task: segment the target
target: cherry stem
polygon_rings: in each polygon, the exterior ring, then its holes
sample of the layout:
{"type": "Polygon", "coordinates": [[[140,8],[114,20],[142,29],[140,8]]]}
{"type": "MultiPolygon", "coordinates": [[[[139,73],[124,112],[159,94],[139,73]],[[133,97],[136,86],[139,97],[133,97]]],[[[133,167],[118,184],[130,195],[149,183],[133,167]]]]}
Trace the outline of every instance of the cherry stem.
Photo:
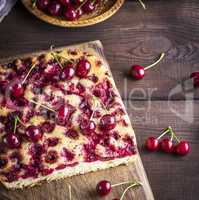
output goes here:
{"type": "Polygon", "coordinates": [[[71,186],[72,185],[68,184],[69,196],[69,200],[72,200],[72,195],[71,186]]]}
{"type": "Polygon", "coordinates": [[[88,0],[84,1],[83,1],[79,7],[77,7],[76,11],[80,9],[82,6],[88,2],[88,0]]]}
{"type": "Polygon", "coordinates": [[[37,0],[32,0],[32,7],[35,8],[37,0]]]}
{"type": "Polygon", "coordinates": [[[50,51],[51,51],[51,54],[53,57],[59,65],[61,68],[64,68],[60,61],[59,61],[59,58],[62,58],[68,61],[68,62],[73,63],[72,61],[69,60],[63,56],[57,54],[56,52],[53,51],[53,45],[50,46],[50,51]],[[58,58],[58,57],[60,57],[58,58]]]}
{"type": "Polygon", "coordinates": [[[135,181],[131,183],[131,185],[126,188],[123,193],[120,199],[120,200],[124,200],[123,199],[126,193],[129,189],[134,187],[137,186],[142,186],[142,183],[138,181],[135,181]]]}
{"type": "Polygon", "coordinates": [[[171,131],[170,130],[169,128],[168,128],[156,139],[158,140],[171,131]]]}
{"type": "Polygon", "coordinates": [[[14,134],[16,133],[17,123],[18,123],[18,119],[19,118],[15,117],[14,124],[14,134]]]}
{"type": "Polygon", "coordinates": [[[35,104],[39,106],[40,108],[40,106],[50,111],[55,112],[56,112],[56,111],[43,104],[37,102],[33,100],[29,100],[30,102],[35,104]]]}
{"type": "Polygon", "coordinates": [[[143,8],[144,9],[146,9],[146,7],[142,0],[138,0],[141,5],[143,8]]]}
{"type": "Polygon", "coordinates": [[[168,127],[169,130],[171,134],[171,141],[172,141],[174,137],[177,142],[178,144],[180,141],[176,135],[171,127],[168,127]]]}
{"type": "Polygon", "coordinates": [[[16,116],[14,122],[14,133],[16,133],[17,124],[18,122],[24,126],[26,126],[20,119],[18,116],[16,116]]]}
{"type": "Polygon", "coordinates": [[[144,68],[144,70],[147,70],[155,66],[156,65],[164,58],[165,54],[166,53],[161,53],[161,54],[158,60],[152,64],[144,68]]]}
{"type": "Polygon", "coordinates": [[[24,84],[30,74],[34,68],[35,68],[36,64],[33,64],[25,77],[22,82],[22,86],[24,84]]]}
{"type": "MultiPolygon", "coordinates": [[[[102,105],[107,112],[107,106],[101,101],[99,101],[100,105],[101,103],[102,105]]],[[[97,98],[98,97],[93,96],[94,101],[98,101],[97,98]]],[[[97,103],[97,105],[98,105],[98,104],[97,103]]]]}
{"type": "Polygon", "coordinates": [[[128,184],[132,183],[129,181],[124,182],[118,183],[110,186],[112,186],[112,188],[115,187],[122,185],[128,184]]]}

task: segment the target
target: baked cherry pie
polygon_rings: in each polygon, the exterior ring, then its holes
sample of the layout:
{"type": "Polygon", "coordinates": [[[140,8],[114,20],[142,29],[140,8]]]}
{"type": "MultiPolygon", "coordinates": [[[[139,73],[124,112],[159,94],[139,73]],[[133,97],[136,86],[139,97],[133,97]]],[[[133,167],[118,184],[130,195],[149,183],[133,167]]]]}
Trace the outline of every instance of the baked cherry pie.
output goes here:
{"type": "Polygon", "coordinates": [[[136,143],[134,133],[120,96],[117,90],[107,63],[103,56],[101,42],[92,42],[83,44],[36,54],[16,59],[5,64],[0,64],[0,181],[8,188],[22,188],[26,186],[32,186],[44,180],[48,181],[52,180],[112,167],[127,163],[134,160],[137,156],[136,143]]]}

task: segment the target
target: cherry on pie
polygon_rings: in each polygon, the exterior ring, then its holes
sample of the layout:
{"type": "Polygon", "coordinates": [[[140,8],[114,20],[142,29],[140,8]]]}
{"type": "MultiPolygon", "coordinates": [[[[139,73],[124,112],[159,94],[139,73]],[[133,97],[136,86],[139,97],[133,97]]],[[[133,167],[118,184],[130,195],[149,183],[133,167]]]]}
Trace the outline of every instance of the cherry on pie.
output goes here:
{"type": "Polygon", "coordinates": [[[8,188],[22,188],[26,186],[32,186],[44,180],[48,181],[108,168],[128,163],[136,158],[137,152],[135,136],[120,96],[117,90],[107,63],[103,56],[101,43],[98,41],[58,49],[19,58],[0,65],[0,181],[8,188]]]}

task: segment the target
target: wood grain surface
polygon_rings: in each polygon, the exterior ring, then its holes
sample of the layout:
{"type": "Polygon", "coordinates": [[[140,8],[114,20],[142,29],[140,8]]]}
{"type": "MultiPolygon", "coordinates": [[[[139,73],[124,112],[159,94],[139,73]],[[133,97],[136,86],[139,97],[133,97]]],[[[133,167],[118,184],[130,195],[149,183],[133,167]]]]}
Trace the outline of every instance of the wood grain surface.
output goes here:
{"type": "MultiPolygon", "coordinates": [[[[198,0],[146,0],[147,10],[143,10],[136,1],[130,0],[125,2],[124,6],[120,9],[118,13],[108,20],[95,26],[76,29],[68,29],[56,27],[45,23],[32,16],[19,1],[16,6],[0,25],[0,58],[8,57],[37,50],[48,49],[51,44],[58,46],[62,46],[75,43],[100,39],[105,47],[105,53],[110,65],[117,86],[126,104],[128,112],[130,116],[135,129],[142,159],[156,199],[159,200],[198,200],[199,192],[199,175],[198,171],[199,167],[199,133],[199,90],[195,90],[191,92],[181,89],[168,101],[168,96],[174,88],[184,82],[192,71],[199,70],[199,5],[198,0]],[[186,157],[180,158],[173,156],[160,153],[148,153],[142,147],[145,139],[151,135],[157,136],[161,130],[168,126],[170,124],[180,137],[190,141],[192,148],[191,153],[186,157]],[[140,81],[134,81],[128,75],[128,71],[131,65],[135,63],[146,65],[152,62],[158,55],[162,51],[166,52],[166,57],[158,67],[148,72],[145,78],[140,81]]],[[[0,200],[6,200],[11,199],[8,192],[1,189],[0,200]]],[[[31,196],[33,200],[37,200],[35,192],[29,190],[24,197],[28,200],[31,196]]],[[[51,183],[48,192],[53,195],[58,191],[53,192],[53,187],[51,183]]],[[[114,192],[117,197],[121,194],[122,188],[114,192]]],[[[113,174],[116,183],[120,178],[119,175],[113,174]]],[[[62,191],[61,195],[67,195],[67,189],[62,191]]],[[[91,183],[90,188],[94,187],[95,184],[91,183]]],[[[129,177],[120,177],[125,179],[129,177]]]]}

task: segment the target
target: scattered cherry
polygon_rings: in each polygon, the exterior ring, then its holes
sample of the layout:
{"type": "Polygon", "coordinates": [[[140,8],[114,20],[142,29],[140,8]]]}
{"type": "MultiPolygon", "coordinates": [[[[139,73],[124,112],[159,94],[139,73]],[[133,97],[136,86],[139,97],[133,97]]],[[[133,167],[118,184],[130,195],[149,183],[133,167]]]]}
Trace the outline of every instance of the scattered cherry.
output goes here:
{"type": "Polygon", "coordinates": [[[158,139],[157,139],[153,137],[149,137],[146,141],[145,145],[148,150],[153,151],[157,151],[159,148],[159,143],[158,139]]]}
{"type": "Polygon", "coordinates": [[[166,138],[164,139],[160,142],[161,150],[167,153],[169,153],[173,152],[174,147],[173,143],[170,139],[166,138]]]}
{"type": "Polygon", "coordinates": [[[103,116],[102,117],[100,120],[100,127],[104,130],[110,130],[114,129],[116,125],[116,121],[114,116],[109,114],[107,114],[103,116]]]}
{"type": "Polygon", "coordinates": [[[145,145],[147,149],[151,151],[155,151],[159,149],[163,151],[163,152],[170,153],[175,153],[183,156],[188,154],[190,150],[190,146],[188,142],[186,141],[180,141],[176,135],[171,127],[168,127],[158,138],[150,137],[146,140],[145,145]],[[161,141],[159,143],[160,138],[161,138],[167,134],[169,134],[170,138],[165,138],[161,141]],[[173,140],[174,140],[175,138],[176,144],[175,144],[173,140]]]}
{"type": "MultiPolygon", "coordinates": [[[[100,197],[101,195],[102,197],[107,195],[111,192],[113,188],[118,186],[127,185],[127,187],[124,191],[123,194],[122,194],[120,199],[123,200],[124,197],[126,192],[131,188],[132,188],[136,186],[140,186],[143,184],[139,181],[135,181],[137,180],[132,181],[128,181],[119,183],[112,185],[109,181],[105,180],[103,180],[99,182],[96,187],[96,191],[100,197]]],[[[119,200],[116,198],[114,199],[112,200],[119,200]]]]}
{"type": "Polygon", "coordinates": [[[91,68],[91,65],[89,61],[85,59],[81,59],[77,64],[76,73],[77,76],[81,78],[83,78],[87,77],[88,74],[91,68]]]}
{"type": "Polygon", "coordinates": [[[133,78],[137,80],[142,79],[145,75],[145,71],[153,67],[159,63],[163,58],[165,55],[166,54],[162,53],[159,59],[154,63],[146,67],[144,67],[140,65],[133,65],[131,68],[131,74],[133,78]]]}
{"type": "Polygon", "coordinates": [[[132,77],[138,80],[143,78],[145,74],[145,71],[143,66],[137,65],[133,65],[131,69],[131,73],[132,77]]]}
{"type": "Polygon", "coordinates": [[[193,83],[195,88],[198,88],[199,86],[199,72],[193,72],[190,76],[192,79],[193,77],[193,83]]]}
{"type": "Polygon", "coordinates": [[[187,155],[190,151],[190,146],[188,142],[186,141],[181,141],[176,145],[175,149],[175,153],[177,153],[179,155],[183,156],[187,155]]]}
{"type": "Polygon", "coordinates": [[[101,196],[105,196],[111,192],[112,188],[111,183],[109,181],[103,180],[101,181],[97,184],[96,189],[97,193],[101,196]]]}

